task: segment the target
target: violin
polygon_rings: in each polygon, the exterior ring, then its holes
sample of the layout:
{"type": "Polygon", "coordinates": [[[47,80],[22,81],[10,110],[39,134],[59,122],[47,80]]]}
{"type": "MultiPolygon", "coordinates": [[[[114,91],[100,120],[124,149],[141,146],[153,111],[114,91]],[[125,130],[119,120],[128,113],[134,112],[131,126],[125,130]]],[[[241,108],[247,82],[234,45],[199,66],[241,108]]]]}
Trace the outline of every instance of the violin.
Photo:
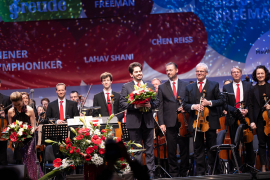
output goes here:
{"type": "Polygon", "coordinates": [[[241,113],[240,109],[244,109],[244,101],[243,101],[241,102],[240,103],[240,107],[241,108],[237,109],[237,113],[239,118],[238,123],[238,127],[241,124],[245,124],[248,126],[246,127],[248,128],[244,129],[243,130],[244,143],[250,143],[253,139],[253,132],[250,128],[250,119],[247,117],[243,117],[242,113],[241,113]]]}
{"type": "MultiPolygon", "coordinates": [[[[231,150],[221,150],[219,153],[219,157],[222,159],[230,159],[231,150]]],[[[220,126],[222,128],[218,129],[218,134],[221,131],[226,129],[225,126],[225,116],[222,116],[219,118],[220,126]]],[[[226,130],[225,138],[223,144],[231,144],[231,140],[229,131],[229,127],[227,127],[227,132],[226,130]]]]}
{"type": "MultiPolygon", "coordinates": [[[[200,112],[201,111],[196,111],[197,120],[194,120],[193,127],[194,130],[195,128],[195,134],[197,130],[198,131],[204,132],[208,131],[209,127],[209,121],[208,123],[207,118],[209,115],[209,109],[206,107],[204,107],[204,110],[200,112]]],[[[206,97],[205,96],[206,91],[204,89],[203,91],[203,95],[200,99],[200,106],[201,108],[201,104],[202,100],[206,97]]]]}
{"type": "MultiPolygon", "coordinates": [[[[191,131],[189,134],[188,129],[188,123],[189,115],[186,111],[185,113],[183,112],[179,112],[177,109],[178,117],[177,115],[178,121],[179,122],[181,123],[181,127],[179,129],[179,133],[181,137],[185,137],[185,136],[190,134],[191,136],[191,131]]],[[[178,100],[181,108],[183,105],[183,104],[181,100],[180,96],[178,96],[178,100]]]]}
{"type": "MultiPolygon", "coordinates": [[[[269,110],[265,110],[262,115],[264,120],[266,123],[266,125],[264,127],[264,132],[266,136],[268,136],[270,132],[270,122],[269,120],[270,116],[270,112],[269,110]]],[[[264,104],[266,105],[270,102],[270,98],[269,100],[266,96],[266,94],[263,94],[264,99],[266,103],[264,104]]]]}

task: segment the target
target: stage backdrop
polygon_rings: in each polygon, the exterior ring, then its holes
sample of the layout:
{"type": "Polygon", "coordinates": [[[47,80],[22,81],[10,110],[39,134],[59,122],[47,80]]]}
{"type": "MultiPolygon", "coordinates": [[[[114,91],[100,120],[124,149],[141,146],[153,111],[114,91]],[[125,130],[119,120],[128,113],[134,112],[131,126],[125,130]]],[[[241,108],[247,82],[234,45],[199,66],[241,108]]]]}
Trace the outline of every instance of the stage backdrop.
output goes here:
{"type": "MultiPolygon", "coordinates": [[[[218,81],[222,84],[224,79],[229,78],[231,67],[237,65],[243,68],[243,75],[250,75],[257,65],[264,64],[269,68],[270,56],[270,1],[264,0],[140,0],[51,0],[44,1],[38,0],[1,0],[0,5],[0,72],[2,84],[2,93],[9,95],[13,90],[34,89],[43,95],[35,94],[34,98],[39,101],[40,97],[50,97],[55,100],[54,86],[59,82],[63,82],[73,90],[82,91],[83,86],[92,84],[96,85],[100,84],[100,74],[106,71],[112,73],[116,89],[120,92],[121,84],[131,80],[128,71],[128,65],[132,62],[139,62],[143,64],[144,81],[150,81],[154,76],[164,81],[167,79],[165,72],[165,64],[172,61],[179,66],[179,78],[186,80],[195,80],[195,66],[200,62],[206,63],[209,67],[209,78],[218,81]]],[[[101,91],[101,86],[96,92],[101,91]]]]}

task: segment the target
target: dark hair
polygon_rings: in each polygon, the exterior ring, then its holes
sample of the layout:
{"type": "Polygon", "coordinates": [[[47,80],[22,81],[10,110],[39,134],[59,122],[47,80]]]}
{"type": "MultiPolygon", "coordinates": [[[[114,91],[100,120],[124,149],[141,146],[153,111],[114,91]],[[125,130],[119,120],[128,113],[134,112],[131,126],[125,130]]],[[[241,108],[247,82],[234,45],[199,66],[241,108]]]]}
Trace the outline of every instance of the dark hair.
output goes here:
{"type": "Polygon", "coordinates": [[[80,94],[76,91],[72,91],[69,93],[77,93],[78,96],[80,94]]]}
{"type": "Polygon", "coordinates": [[[166,68],[168,65],[174,65],[175,69],[179,69],[178,68],[177,64],[173,62],[170,62],[166,64],[166,68]]]}
{"type": "Polygon", "coordinates": [[[259,69],[263,69],[265,72],[265,82],[267,82],[270,78],[269,70],[263,65],[259,65],[259,67],[258,65],[254,71],[253,70],[252,77],[255,82],[258,82],[258,80],[256,76],[256,71],[259,69]]]}
{"type": "Polygon", "coordinates": [[[43,98],[41,99],[41,103],[42,105],[42,101],[48,101],[46,102],[50,103],[50,100],[47,98],[43,98]]]}
{"type": "Polygon", "coordinates": [[[129,68],[129,73],[132,74],[133,74],[134,68],[136,67],[140,67],[141,71],[142,69],[142,65],[141,64],[137,62],[134,62],[130,64],[128,68],[129,68]]]}
{"type": "Polygon", "coordinates": [[[195,82],[193,81],[189,81],[189,84],[193,84],[195,82]]]}
{"type": "Polygon", "coordinates": [[[223,84],[225,84],[225,82],[229,81],[230,83],[234,82],[230,79],[226,79],[223,84]]]}
{"type": "Polygon", "coordinates": [[[112,74],[108,72],[105,72],[101,74],[100,77],[101,82],[104,80],[102,79],[107,79],[105,78],[110,77],[110,81],[114,80],[113,79],[112,74]]]}

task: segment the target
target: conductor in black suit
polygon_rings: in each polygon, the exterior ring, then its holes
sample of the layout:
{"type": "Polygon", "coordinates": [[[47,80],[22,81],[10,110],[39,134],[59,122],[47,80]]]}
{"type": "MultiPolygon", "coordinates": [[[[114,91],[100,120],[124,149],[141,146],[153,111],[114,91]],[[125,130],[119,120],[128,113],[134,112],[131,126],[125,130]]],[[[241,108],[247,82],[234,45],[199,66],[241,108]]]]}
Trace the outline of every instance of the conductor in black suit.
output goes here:
{"type": "MultiPolygon", "coordinates": [[[[230,139],[234,140],[235,139],[235,135],[238,127],[238,117],[234,116],[235,112],[236,108],[240,107],[240,103],[236,105],[237,102],[241,102],[244,101],[244,107],[245,108],[241,109],[241,112],[244,117],[247,116],[248,112],[248,107],[250,96],[250,92],[252,84],[249,82],[245,81],[241,81],[242,74],[242,70],[239,66],[234,66],[231,70],[231,75],[234,81],[224,86],[223,87],[223,92],[227,92],[235,95],[228,95],[228,109],[232,115],[233,117],[229,119],[227,115],[226,118],[226,125],[229,125],[230,139]]],[[[247,155],[246,157],[246,161],[249,165],[253,166],[254,162],[253,143],[253,141],[249,143],[245,143],[247,155]]],[[[239,155],[238,148],[236,148],[236,154],[238,161],[239,165],[241,163],[239,155]]],[[[232,144],[235,144],[234,141],[232,141],[232,144]]],[[[227,114],[226,110],[224,114],[227,114]]]]}
{"type": "Polygon", "coordinates": [[[158,96],[160,103],[158,114],[158,120],[161,130],[166,134],[168,154],[169,172],[172,177],[182,176],[186,176],[186,173],[189,167],[189,137],[182,137],[178,136],[180,124],[178,123],[176,110],[184,112],[183,107],[178,108],[180,107],[177,97],[179,96],[184,99],[185,93],[185,88],[189,83],[181,80],[177,78],[178,68],[176,64],[171,62],[166,65],[166,72],[169,80],[159,86],[158,91],[158,96]],[[180,155],[181,161],[180,166],[180,170],[178,169],[176,155],[177,148],[177,144],[179,144],[180,150],[180,155]]]}
{"type": "MultiPolygon", "coordinates": [[[[189,131],[193,131],[193,136],[195,133],[193,127],[193,123],[197,118],[196,113],[195,115],[195,110],[200,111],[204,110],[204,107],[207,107],[209,110],[209,115],[207,119],[210,127],[208,131],[205,132],[206,142],[206,146],[208,153],[208,163],[211,168],[213,168],[215,159],[216,152],[210,151],[211,146],[216,145],[216,136],[217,138],[216,129],[220,128],[219,118],[219,114],[217,108],[218,107],[223,105],[223,101],[219,89],[219,83],[206,79],[206,75],[208,74],[208,66],[203,63],[199,63],[196,67],[196,74],[197,80],[195,83],[191,84],[186,87],[185,98],[184,110],[189,112],[189,131]],[[205,99],[201,101],[201,108],[200,105],[200,99],[203,94],[204,89],[206,93],[205,99]]],[[[205,157],[204,132],[197,132],[196,137],[194,144],[194,155],[196,163],[196,175],[205,175],[205,157]]]]}
{"type": "MultiPolygon", "coordinates": [[[[130,75],[134,80],[123,85],[122,88],[120,98],[120,107],[123,109],[127,109],[126,118],[126,128],[128,129],[131,141],[142,144],[143,140],[145,151],[145,155],[146,163],[150,177],[150,178],[154,178],[154,167],[155,169],[154,158],[153,142],[154,138],[154,120],[152,110],[158,108],[159,104],[159,100],[149,101],[144,104],[132,105],[134,104],[128,104],[126,98],[134,89],[134,85],[142,86],[143,84],[142,77],[143,79],[142,68],[142,64],[134,62],[129,65],[129,71],[130,75]],[[151,109],[147,112],[143,112],[139,111],[139,107],[147,107],[151,109]]],[[[142,151],[134,153],[136,159],[142,164],[142,151]]],[[[153,85],[149,83],[147,86],[154,90],[153,85]]]]}
{"type": "MultiPolygon", "coordinates": [[[[1,141],[0,139],[0,165],[7,165],[7,141],[1,141]]],[[[4,107],[4,108],[13,103],[11,101],[9,97],[10,96],[3,95],[1,92],[0,94],[0,105],[1,103],[4,107]]],[[[4,111],[0,111],[0,114],[1,118],[6,118],[4,119],[8,120],[8,110],[11,108],[9,108],[4,111]]],[[[0,82],[0,88],[1,86],[1,80],[0,82]]]]}
{"type": "Polygon", "coordinates": [[[58,83],[56,86],[56,92],[58,96],[58,99],[50,103],[49,104],[47,108],[46,115],[47,118],[55,118],[57,119],[57,123],[61,124],[66,122],[65,120],[68,118],[74,118],[74,116],[79,116],[79,113],[77,107],[77,103],[73,101],[68,100],[65,98],[66,90],[66,85],[63,83],[58,83]]]}
{"type": "Polygon", "coordinates": [[[113,91],[112,90],[111,86],[113,79],[113,77],[111,73],[105,72],[101,74],[100,79],[104,88],[102,92],[95,94],[93,100],[93,106],[101,106],[101,109],[94,110],[93,112],[93,116],[96,117],[98,117],[100,113],[101,115],[102,116],[109,116],[113,113],[115,114],[119,112],[120,112],[119,106],[120,94],[113,91]],[[112,109],[111,98],[111,93],[114,97],[113,98],[114,102],[113,107],[112,109]]]}

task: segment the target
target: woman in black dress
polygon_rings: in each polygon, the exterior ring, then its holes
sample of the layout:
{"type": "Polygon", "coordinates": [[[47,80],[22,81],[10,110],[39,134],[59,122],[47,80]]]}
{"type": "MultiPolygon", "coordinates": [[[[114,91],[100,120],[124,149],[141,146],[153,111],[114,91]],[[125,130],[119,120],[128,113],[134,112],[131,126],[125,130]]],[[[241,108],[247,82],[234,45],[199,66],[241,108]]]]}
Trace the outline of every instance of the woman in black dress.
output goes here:
{"type": "MultiPolygon", "coordinates": [[[[13,107],[9,109],[8,114],[9,125],[10,123],[17,121],[15,120],[21,121],[30,125],[33,127],[32,130],[34,132],[36,128],[36,124],[35,117],[33,109],[29,106],[24,104],[22,100],[22,94],[18,92],[14,92],[10,95],[10,99],[13,105],[13,107]]],[[[20,161],[26,166],[29,178],[32,179],[38,179],[37,176],[37,167],[35,163],[37,159],[35,152],[35,138],[27,139],[23,142],[24,146],[21,148],[15,148],[14,152],[15,160],[20,161]]],[[[43,175],[41,168],[39,166],[39,177],[42,177],[43,175]]]]}
{"type": "Polygon", "coordinates": [[[264,132],[264,127],[266,124],[262,116],[263,111],[266,109],[270,110],[270,106],[269,104],[265,105],[265,100],[264,102],[263,94],[266,94],[267,97],[270,98],[270,85],[267,81],[269,80],[270,76],[268,69],[265,66],[261,65],[257,66],[252,75],[253,76],[253,80],[257,82],[257,83],[253,88],[252,86],[251,92],[249,108],[249,116],[251,124],[250,125],[252,129],[257,129],[257,134],[259,142],[259,152],[260,160],[262,167],[262,172],[266,172],[266,158],[267,160],[266,153],[266,143],[268,147],[268,154],[270,151],[270,137],[266,136],[264,132]]]}

